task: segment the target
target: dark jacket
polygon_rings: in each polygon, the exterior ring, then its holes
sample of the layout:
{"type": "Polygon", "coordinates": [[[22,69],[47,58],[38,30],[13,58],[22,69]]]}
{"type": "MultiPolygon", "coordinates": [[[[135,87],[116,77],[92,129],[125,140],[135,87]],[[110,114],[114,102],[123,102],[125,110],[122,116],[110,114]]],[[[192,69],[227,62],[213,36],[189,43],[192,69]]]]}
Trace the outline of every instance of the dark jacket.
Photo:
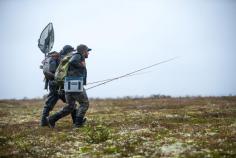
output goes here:
{"type": "Polygon", "coordinates": [[[69,66],[67,76],[70,77],[83,77],[84,86],[85,84],[86,86],[87,78],[87,71],[86,66],[81,62],[85,62],[85,58],[79,53],[78,52],[74,54],[73,55],[71,58],[69,62],[69,66]]]}

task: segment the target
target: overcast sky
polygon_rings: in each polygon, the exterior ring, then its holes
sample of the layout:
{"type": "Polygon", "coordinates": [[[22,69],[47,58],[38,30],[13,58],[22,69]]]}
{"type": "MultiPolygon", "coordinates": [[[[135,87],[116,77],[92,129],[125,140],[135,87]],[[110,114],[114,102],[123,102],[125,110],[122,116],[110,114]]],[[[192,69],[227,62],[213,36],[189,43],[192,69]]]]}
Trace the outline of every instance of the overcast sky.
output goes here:
{"type": "Polygon", "coordinates": [[[37,41],[42,30],[49,22],[53,23],[55,34],[55,41],[53,50],[60,51],[64,45],[69,44],[75,47],[82,43],[87,45],[93,49],[87,61],[88,77],[88,82],[115,77],[135,70],[179,55],[180,58],[145,71],[148,73],[118,80],[97,88],[87,91],[89,97],[116,97],[142,95],[160,94],[176,96],[195,95],[209,96],[236,95],[236,1],[232,0],[97,0],[39,0],[35,1],[29,0],[0,0],[0,27],[1,59],[0,65],[1,81],[0,99],[9,98],[15,98],[20,99],[24,97],[33,98],[49,93],[43,89],[43,74],[39,67],[44,57],[37,46],[37,41]]]}

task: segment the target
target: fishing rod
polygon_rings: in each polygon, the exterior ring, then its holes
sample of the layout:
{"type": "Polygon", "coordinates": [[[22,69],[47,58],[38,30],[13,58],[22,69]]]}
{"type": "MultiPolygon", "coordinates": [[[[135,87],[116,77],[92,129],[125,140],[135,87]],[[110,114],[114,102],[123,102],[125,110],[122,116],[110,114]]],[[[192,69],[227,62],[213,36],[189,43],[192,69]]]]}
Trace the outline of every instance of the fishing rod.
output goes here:
{"type": "Polygon", "coordinates": [[[162,61],[146,67],[139,69],[123,75],[119,76],[103,82],[88,88],[86,90],[92,89],[99,86],[106,84],[115,80],[119,80],[118,79],[126,77],[136,73],[142,71],[146,69],[148,69],[155,66],[165,63],[169,62],[178,58],[180,57],[173,57],[175,58],[171,58],[167,60],[162,61]]]}
{"type": "MultiPolygon", "coordinates": [[[[117,78],[117,77],[113,78],[107,79],[91,82],[87,83],[86,85],[90,85],[98,83],[104,82],[117,78]]],[[[132,74],[125,77],[132,77],[138,75],[147,74],[145,73],[150,73],[150,71],[141,73],[132,74]]]]}

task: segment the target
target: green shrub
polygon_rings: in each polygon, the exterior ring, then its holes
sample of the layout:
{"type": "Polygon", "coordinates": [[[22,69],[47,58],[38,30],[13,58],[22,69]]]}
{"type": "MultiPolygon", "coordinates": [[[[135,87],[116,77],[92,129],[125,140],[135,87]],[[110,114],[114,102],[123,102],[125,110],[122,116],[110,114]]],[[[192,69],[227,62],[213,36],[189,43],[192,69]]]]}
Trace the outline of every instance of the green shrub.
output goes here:
{"type": "Polygon", "coordinates": [[[87,128],[87,142],[92,143],[98,144],[99,143],[104,142],[109,139],[110,131],[107,127],[100,125],[96,126],[91,127],[93,126],[91,126],[87,128]]]}

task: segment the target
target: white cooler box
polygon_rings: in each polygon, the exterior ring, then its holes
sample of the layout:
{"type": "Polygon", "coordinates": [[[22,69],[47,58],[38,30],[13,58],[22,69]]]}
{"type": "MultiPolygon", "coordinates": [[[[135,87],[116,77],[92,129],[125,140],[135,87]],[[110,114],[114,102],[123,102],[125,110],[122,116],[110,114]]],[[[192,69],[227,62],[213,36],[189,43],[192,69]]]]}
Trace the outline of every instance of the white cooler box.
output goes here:
{"type": "Polygon", "coordinates": [[[83,77],[65,77],[64,84],[64,88],[65,92],[82,92],[83,90],[83,77]]]}

